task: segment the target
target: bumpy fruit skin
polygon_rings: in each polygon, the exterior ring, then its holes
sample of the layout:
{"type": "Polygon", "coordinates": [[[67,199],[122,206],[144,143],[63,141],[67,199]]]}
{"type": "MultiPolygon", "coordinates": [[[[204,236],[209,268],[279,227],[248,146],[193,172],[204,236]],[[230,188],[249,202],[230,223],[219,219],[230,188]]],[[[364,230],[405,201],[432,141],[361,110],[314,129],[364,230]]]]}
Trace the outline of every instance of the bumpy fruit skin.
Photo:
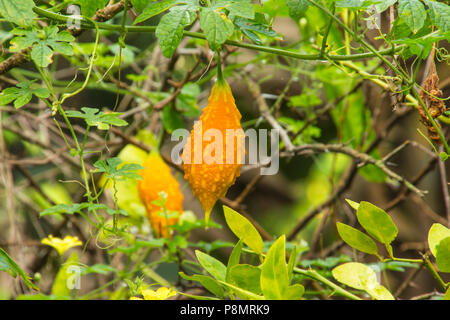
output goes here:
{"type": "Polygon", "coordinates": [[[224,196],[229,188],[240,174],[240,169],[242,165],[245,152],[244,148],[245,136],[240,123],[241,115],[236,106],[230,87],[224,80],[219,78],[213,88],[209,98],[207,107],[204,110],[198,122],[196,122],[190,136],[187,140],[186,146],[183,152],[182,157],[184,164],[185,178],[189,183],[194,194],[199,200],[205,212],[205,219],[207,222],[213,206],[220,197],[224,196]],[[217,144],[218,136],[208,139],[203,135],[210,129],[215,129],[217,133],[220,132],[221,141],[217,144]],[[211,148],[211,144],[222,146],[221,152],[217,153],[215,147],[211,148]],[[231,129],[236,135],[230,135],[227,140],[227,129],[231,129]],[[214,157],[214,161],[205,161],[208,154],[210,154],[214,157]],[[199,162],[198,155],[202,155],[199,162]],[[227,160],[227,148],[229,148],[228,155],[227,160]],[[204,151],[215,149],[211,152],[204,151]]]}
{"type": "Polygon", "coordinates": [[[145,167],[138,173],[144,178],[138,181],[138,188],[140,199],[144,203],[150,223],[157,237],[169,237],[170,233],[167,227],[176,224],[183,210],[183,195],[177,180],[173,176],[170,169],[157,152],[151,152],[143,165],[145,167]],[[168,212],[179,212],[178,216],[167,218],[160,215],[163,212],[161,207],[153,203],[156,200],[161,200],[159,192],[165,192],[167,195],[165,207],[168,212]]]}

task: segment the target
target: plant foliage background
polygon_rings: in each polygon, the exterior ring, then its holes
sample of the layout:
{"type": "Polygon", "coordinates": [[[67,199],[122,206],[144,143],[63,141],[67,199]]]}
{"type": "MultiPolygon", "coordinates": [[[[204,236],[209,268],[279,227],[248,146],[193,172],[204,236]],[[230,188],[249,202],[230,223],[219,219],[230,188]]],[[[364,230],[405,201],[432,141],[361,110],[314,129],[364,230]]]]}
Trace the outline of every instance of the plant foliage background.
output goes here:
{"type": "MultiPolygon", "coordinates": [[[[160,0],[66,0],[62,1],[0,0],[2,54],[0,64],[0,198],[0,299],[394,299],[450,299],[450,200],[447,178],[449,148],[448,125],[450,7],[448,1],[414,0],[258,0],[160,0]],[[203,211],[183,177],[182,167],[171,162],[171,133],[178,128],[190,129],[205,105],[217,75],[217,58],[220,53],[225,80],[229,83],[242,117],[242,128],[280,128],[280,171],[275,175],[263,176],[258,168],[244,166],[237,181],[218,202],[206,227],[203,211]],[[184,211],[171,236],[162,239],[154,236],[137,190],[138,173],[150,151],[158,149],[182,187],[184,211]]],[[[162,193],[158,204],[165,209],[167,199],[162,193]]]]}

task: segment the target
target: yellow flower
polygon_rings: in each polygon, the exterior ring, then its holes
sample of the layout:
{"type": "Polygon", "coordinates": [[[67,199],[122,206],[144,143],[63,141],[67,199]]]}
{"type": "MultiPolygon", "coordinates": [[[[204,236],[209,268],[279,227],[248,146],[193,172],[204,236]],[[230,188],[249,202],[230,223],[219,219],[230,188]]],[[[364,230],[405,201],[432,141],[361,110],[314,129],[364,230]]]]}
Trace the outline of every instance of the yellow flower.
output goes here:
{"type": "Polygon", "coordinates": [[[144,298],[143,299],[138,297],[131,297],[130,300],[165,300],[171,297],[176,295],[177,293],[175,290],[164,287],[161,287],[155,291],[150,289],[142,290],[141,289],[141,294],[142,294],[144,298]]]}
{"type": "Polygon", "coordinates": [[[42,239],[41,243],[47,245],[48,245],[56,249],[61,256],[69,249],[76,246],[81,246],[82,242],[76,237],[71,236],[67,236],[63,239],[50,235],[46,238],[42,239]]]}

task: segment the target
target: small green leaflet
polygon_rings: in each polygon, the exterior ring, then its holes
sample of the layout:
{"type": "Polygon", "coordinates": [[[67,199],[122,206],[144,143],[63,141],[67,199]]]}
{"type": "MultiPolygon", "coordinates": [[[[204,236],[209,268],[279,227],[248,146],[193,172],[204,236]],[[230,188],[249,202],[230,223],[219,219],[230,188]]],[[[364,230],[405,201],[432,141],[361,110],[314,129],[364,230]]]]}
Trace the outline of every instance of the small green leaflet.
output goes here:
{"type": "Polygon", "coordinates": [[[95,126],[99,128],[97,129],[104,130],[108,130],[110,125],[117,126],[126,126],[128,123],[124,120],[117,118],[122,113],[114,112],[105,113],[103,112],[99,112],[99,109],[93,108],[84,107],[80,109],[84,112],[82,112],[71,110],[66,111],[67,117],[80,118],[84,119],[86,123],[90,126],[95,126]]]}
{"type": "Polygon", "coordinates": [[[0,0],[0,15],[4,17],[8,21],[24,27],[32,25],[33,20],[34,16],[33,8],[35,5],[33,0],[0,0]]]}
{"type": "Polygon", "coordinates": [[[7,88],[0,93],[0,106],[6,105],[14,101],[14,106],[16,109],[21,107],[28,103],[32,98],[33,95],[39,98],[44,99],[49,97],[51,92],[46,88],[36,88],[32,89],[31,86],[35,81],[35,80],[31,81],[27,81],[18,83],[17,87],[13,87],[7,88]]]}
{"type": "Polygon", "coordinates": [[[399,0],[398,9],[398,13],[400,17],[404,20],[414,34],[421,29],[424,24],[427,15],[424,6],[420,0],[399,0]]]}

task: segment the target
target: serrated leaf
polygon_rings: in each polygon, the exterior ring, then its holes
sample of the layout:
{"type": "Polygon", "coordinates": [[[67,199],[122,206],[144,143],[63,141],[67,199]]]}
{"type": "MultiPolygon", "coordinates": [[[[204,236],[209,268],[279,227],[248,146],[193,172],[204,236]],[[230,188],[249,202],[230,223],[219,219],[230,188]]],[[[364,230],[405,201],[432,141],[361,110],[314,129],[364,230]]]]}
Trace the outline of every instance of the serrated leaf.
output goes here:
{"type": "Polygon", "coordinates": [[[428,235],[428,242],[429,248],[433,255],[436,257],[436,246],[445,238],[450,237],[450,229],[441,224],[437,223],[434,223],[429,230],[428,235]]]}
{"type": "Polygon", "coordinates": [[[171,57],[173,53],[178,46],[182,38],[184,28],[191,23],[190,13],[185,11],[179,10],[174,10],[164,15],[161,19],[156,29],[155,34],[158,39],[161,50],[165,57],[171,57]]]}
{"type": "Polygon", "coordinates": [[[436,1],[432,1],[428,0],[425,2],[429,8],[429,12],[431,20],[434,25],[438,27],[444,32],[446,32],[450,30],[450,6],[446,4],[436,1]]]}
{"type": "Polygon", "coordinates": [[[201,28],[204,32],[207,40],[212,50],[216,50],[226,41],[228,37],[232,35],[234,31],[234,25],[225,14],[212,9],[207,7],[202,9],[200,13],[200,24],[201,28]]]}
{"type": "Polygon", "coordinates": [[[8,21],[16,24],[22,26],[27,26],[32,25],[34,16],[33,8],[35,5],[33,0],[19,0],[21,1],[13,0],[0,0],[0,15],[4,17],[8,21]]]}
{"type": "Polygon", "coordinates": [[[360,251],[370,254],[377,255],[378,253],[377,247],[375,242],[369,237],[360,231],[352,227],[342,223],[338,222],[336,225],[339,234],[343,241],[352,247],[360,251]]]}
{"type": "Polygon", "coordinates": [[[424,24],[426,17],[426,12],[424,6],[420,0],[399,0],[398,7],[398,13],[400,17],[404,20],[409,27],[413,33],[417,33],[417,31],[421,29],[424,24]]]}
{"type": "Polygon", "coordinates": [[[53,51],[43,42],[39,42],[32,48],[31,55],[32,60],[40,67],[46,67],[52,63],[52,59],[53,51]]]}
{"type": "Polygon", "coordinates": [[[286,4],[289,10],[289,14],[293,19],[298,20],[305,14],[309,7],[309,1],[307,0],[286,0],[286,4]]]}
{"type": "Polygon", "coordinates": [[[443,272],[450,272],[450,237],[447,237],[439,242],[439,243],[436,247],[436,264],[439,270],[443,272]]]}
{"type": "Polygon", "coordinates": [[[214,278],[218,280],[225,281],[226,273],[226,268],[224,264],[218,260],[209,255],[202,252],[196,249],[195,253],[199,262],[204,268],[205,270],[211,274],[214,278]]]}
{"type": "Polygon", "coordinates": [[[6,272],[10,274],[11,276],[15,278],[16,278],[18,274],[24,282],[27,286],[27,287],[35,290],[39,290],[30,280],[30,278],[17,264],[4,250],[0,248],[0,271],[6,272]]]}
{"type": "Polygon", "coordinates": [[[284,296],[289,285],[289,281],[288,272],[285,259],[285,237],[283,234],[275,241],[269,250],[261,267],[261,288],[265,298],[271,300],[280,300],[284,299],[284,296]]]}
{"type": "Polygon", "coordinates": [[[397,236],[398,230],[396,226],[389,215],[385,211],[370,203],[365,201],[361,201],[356,214],[358,220],[361,225],[367,232],[370,235],[377,240],[387,245],[391,243],[397,236]]]}
{"type": "Polygon", "coordinates": [[[260,235],[254,226],[244,217],[237,212],[227,206],[223,206],[224,213],[225,219],[231,231],[257,254],[262,254],[264,249],[264,244],[262,239],[260,235]]]}
{"type": "Polygon", "coordinates": [[[164,1],[151,2],[142,12],[135,20],[133,24],[137,24],[147,20],[169,9],[173,6],[177,4],[178,0],[162,0],[164,1]]]}
{"type": "Polygon", "coordinates": [[[255,9],[253,4],[249,2],[239,1],[228,1],[231,3],[225,7],[229,10],[230,14],[240,17],[248,19],[254,19],[255,15],[255,9]]]}

